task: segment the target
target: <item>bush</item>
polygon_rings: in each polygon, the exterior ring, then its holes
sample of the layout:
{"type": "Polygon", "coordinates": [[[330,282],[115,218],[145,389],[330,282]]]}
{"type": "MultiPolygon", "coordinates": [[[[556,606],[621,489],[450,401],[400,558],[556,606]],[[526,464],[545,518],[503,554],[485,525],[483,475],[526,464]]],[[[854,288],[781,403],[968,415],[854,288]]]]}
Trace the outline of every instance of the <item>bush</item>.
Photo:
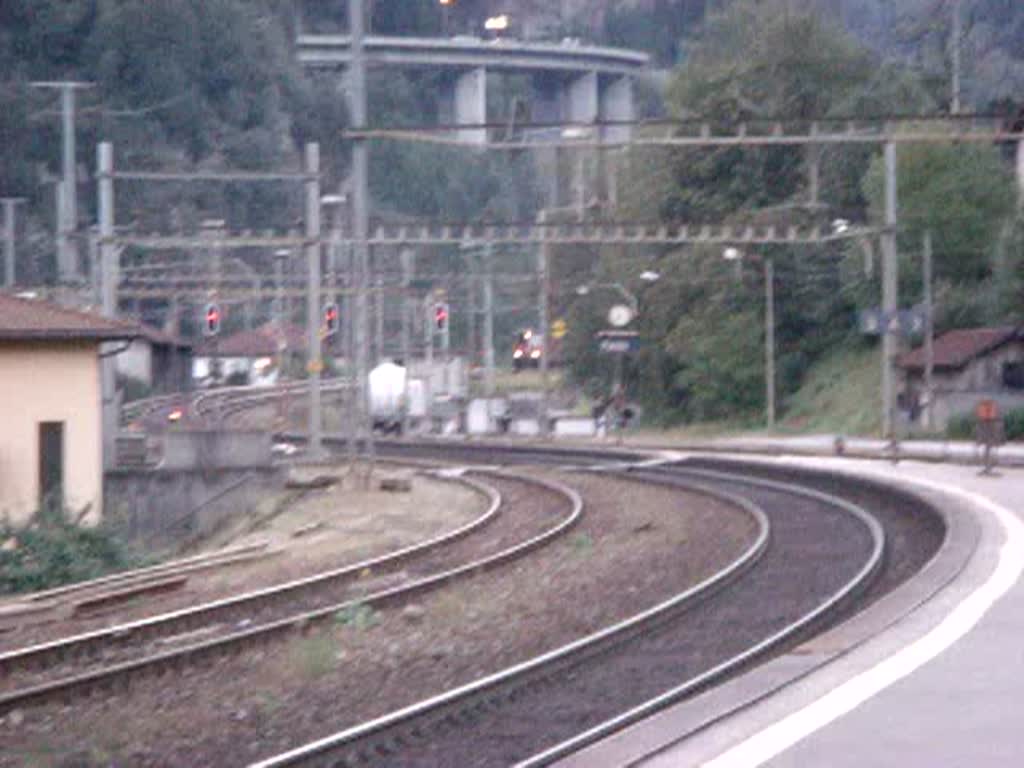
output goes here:
{"type": "MultiPolygon", "coordinates": [[[[974,440],[976,420],[973,413],[957,414],[951,418],[947,427],[947,436],[951,439],[961,439],[974,440]]],[[[1007,411],[1004,417],[1005,435],[1006,441],[1024,440],[1024,408],[1018,408],[1007,411]]]]}
{"type": "Polygon", "coordinates": [[[137,566],[139,562],[110,531],[104,528],[82,528],[67,522],[63,513],[44,510],[37,514],[35,524],[25,529],[17,529],[5,524],[0,527],[0,539],[10,547],[0,550],[0,594],[39,590],[99,577],[108,573],[137,566]]]}
{"type": "Polygon", "coordinates": [[[960,413],[951,417],[947,426],[947,437],[951,439],[961,439],[966,440],[974,438],[975,422],[975,416],[971,413],[960,413]]]}
{"type": "Polygon", "coordinates": [[[1005,417],[1006,440],[1024,440],[1024,408],[1019,408],[1008,411],[1005,417]]]}

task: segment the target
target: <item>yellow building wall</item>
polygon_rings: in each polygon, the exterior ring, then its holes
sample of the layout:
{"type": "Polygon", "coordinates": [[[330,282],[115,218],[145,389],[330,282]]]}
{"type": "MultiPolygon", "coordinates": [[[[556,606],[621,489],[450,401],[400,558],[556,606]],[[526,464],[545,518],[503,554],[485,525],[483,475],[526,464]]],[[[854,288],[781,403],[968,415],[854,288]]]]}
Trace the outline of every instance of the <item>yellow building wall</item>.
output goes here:
{"type": "Polygon", "coordinates": [[[65,507],[76,516],[89,504],[89,512],[83,521],[93,524],[99,521],[102,514],[102,434],[100,373],[97,344],[91,343],[50,342],[0,343],[0,514],[16,525],[26,522],[39,505],[39,422],[63,422],[65,507]]]}

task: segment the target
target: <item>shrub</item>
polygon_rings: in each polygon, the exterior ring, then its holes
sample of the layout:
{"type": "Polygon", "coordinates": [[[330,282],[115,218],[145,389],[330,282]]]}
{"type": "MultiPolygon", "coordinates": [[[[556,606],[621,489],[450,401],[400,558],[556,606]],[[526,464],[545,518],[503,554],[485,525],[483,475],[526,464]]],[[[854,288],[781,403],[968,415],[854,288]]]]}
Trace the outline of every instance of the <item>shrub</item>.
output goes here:
{"type": "Polygon", "coordinates": [[[1024,408],[1017,408],[1007,412],[1005,418],[1005,431],[1007,440],[1024,440],[1024,408]]]}
{"type": "MultiPolygon", "coordinates": [[[[963,439],[974,440],[976,420],[973,413],[955,414],[950,420],[947,429],[947,437],[954,439],[963,439]]],[[[1004,416],[1005,435],[1006,441],[1020,440],[1024,439],[1024,408],[1018,408],[1007,411],[1004,416]]]]}
{"type": "Polygon", "coordinates": [[[951,439],[973,439],[975,427],[975,419],[973,414],[969,413],[960,413],[951,417],[947,426],[947,437],[951,439]]]}
{"type": "Polygon", "coordinates": [[[0,553],[0,593],[12,593],[38,590],[99,577],[108,573],[136,566],[140,563],[110,531],[104,528],[83,528],[69,523],[62,512],[44,509],[37,513],[34,524],[24,529],[16,529],[6,524],[0,526],[0,540],[8,545],[0,553]]]}

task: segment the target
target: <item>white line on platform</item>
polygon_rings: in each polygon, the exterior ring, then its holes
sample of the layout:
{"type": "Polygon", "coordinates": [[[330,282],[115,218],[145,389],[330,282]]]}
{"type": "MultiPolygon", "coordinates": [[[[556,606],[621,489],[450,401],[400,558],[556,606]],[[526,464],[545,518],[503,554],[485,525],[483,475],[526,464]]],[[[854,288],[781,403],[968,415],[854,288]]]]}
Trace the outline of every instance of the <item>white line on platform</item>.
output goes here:
{"type": "Polygon", "coordinates": [[[943,492],[957,495],[992,513],[1005,531],[1006,539],[1000,549],[997,566],[985,582],[961,602],[931,631],[872,668],[850,679],[812,703],[764,729],[704,764],[704,768],[753,768],[761,765],[863,703],[941,654],[970,631],[1003,595],[1010,590],[1024,571],[1024,524],[1009,510],[980,495],[940,483],[916,479],[915,483],[943,492]]]}

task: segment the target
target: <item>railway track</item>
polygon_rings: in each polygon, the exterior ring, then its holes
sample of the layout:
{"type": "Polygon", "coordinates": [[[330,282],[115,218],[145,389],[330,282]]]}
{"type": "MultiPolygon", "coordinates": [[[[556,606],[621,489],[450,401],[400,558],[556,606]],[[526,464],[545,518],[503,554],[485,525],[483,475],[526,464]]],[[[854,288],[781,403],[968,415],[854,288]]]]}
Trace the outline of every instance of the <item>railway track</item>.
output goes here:
{"type": "Polygon", "coordinates": [[[925,562],[942,538],[935,530],[924,544],[915,545],[905,534],[921,515],[932,518],[921,502],[906,497],[894,502],[885,489],[845,485],[839,489],[859,503],[806,486],[834,484],[830,479],[797,478],[799,483],[754,477],[754,471],[682,465],[633,471],[627,474],[638,482],[667,484],[730,500],[761,521],[762,535],[748,551],[713,578],[622,623],[500,673],[262,761],[258,767],[371,764],[413,766],[544,765],[665,706],[709,686],[845,616],[857,605],[889,588],[925,562]]]}
{"type": "Polygon", "coordinates": [[[580,519],[583,503],[571,489],[554,483],[490,473],[483,479],[464,477],[456,478],[490,499],[487,513],[460,529],[403,550],[294,582],[147,619],[0,654],[0,671],[3,675],[0,713],[53,701],[68,701],[96,689],[129,684],[138,679],[261,644],[358,606],[380,606],[393,604],[462,577],[470,576],[522,556],[562,535],[580,519]],[[521,508],[524,497],[532,500],[531,520],[522,521],[501,510],[521,508]],[[375,580],[370,584],[360,577],[371,571],[375,580]],[[182,647],[168,647],[178,641],[182,647]]]}
{"type": "Polygon", "coordinates": [[[938,516],[918,500],[854,481],[840,482],[811,473],[790,471],[778,479],[778,471],[705,460],[671,468],[637,468],[637,454],[457,444],[444,441],[420,444],[381,440],[377,445],[379,455],[404,458],[444,457],[449,460],[505,465],[526,464],[565,465],[623,475],[630,464],[632,479],[694,490],[731,501],[764,523],[762,536],[745,554],[715,577],[626,621],[516,666],[257,763],[260,768],[289,765],[400,764],[404,766],[545,765],[793,645],[897,585],[926,563],[943,538],[938,516]]]}

